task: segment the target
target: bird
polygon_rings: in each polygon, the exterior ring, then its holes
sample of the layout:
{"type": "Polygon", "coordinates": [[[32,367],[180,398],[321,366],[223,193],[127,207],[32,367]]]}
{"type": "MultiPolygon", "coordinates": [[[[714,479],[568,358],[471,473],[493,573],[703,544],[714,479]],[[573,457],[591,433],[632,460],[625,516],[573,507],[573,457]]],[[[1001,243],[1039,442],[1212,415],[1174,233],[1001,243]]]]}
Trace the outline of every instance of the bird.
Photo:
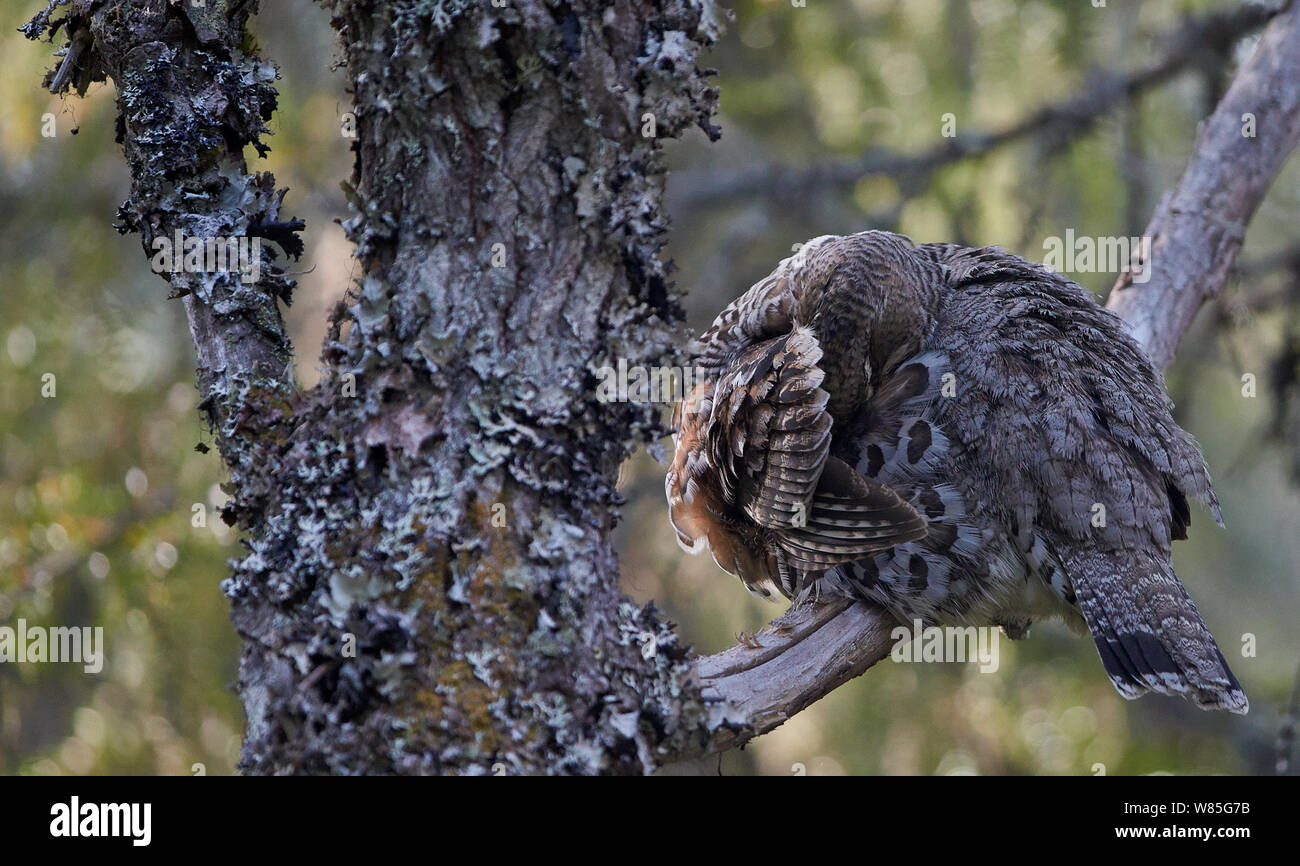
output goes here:
{"type": "Polygon", "coordinates": [[[1035,621],[1062,620],[1079,633],[1090,632],[1105,671],[1121,696],[1182,695],[1203,708],[1246,713],[1248,699],[1172,566],[1171,544],[1187,537],[1191,501],[1200,502],[1224,526],[1204,457],[1195,439],[1175,422],[1162,376],[1119,318],[1068,277],[997,247],[918,242],[891,232],[866,231],[812,238],[722,311],[692,347],[694,378],[672,413],[673,453],[664,482],[677,542],[689,553],[711,552],[716,564],[761,598],[811,604],[842,597],[878,606],[906,624],[1000,627],[1009,638],[1022,639],[1035,621]]]}

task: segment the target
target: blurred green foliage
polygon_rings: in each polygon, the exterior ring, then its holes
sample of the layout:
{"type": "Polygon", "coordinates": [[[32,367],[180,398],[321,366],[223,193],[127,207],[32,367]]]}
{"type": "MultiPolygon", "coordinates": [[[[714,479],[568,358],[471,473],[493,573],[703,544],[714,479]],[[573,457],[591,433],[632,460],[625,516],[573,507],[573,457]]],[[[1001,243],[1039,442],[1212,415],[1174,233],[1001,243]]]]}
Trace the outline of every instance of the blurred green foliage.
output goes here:
{"type": "MultiPolygon", "coordinates": [[[[38,88],[51,46],[26,42],[12,30],[38,6],[33,0],[0,0],[9,33],[0,56],[0,265],[0,624],[103,625],[109,652],[103,673],[89,676],[77,665],[0,664],[0,773],[55,774],[232,772],[243,719],[234,691],[239,647],[219,584],[239,542],[217,517],[224,472],[195,408],[191,348],[182,307],[149,270],[136,237],[119,237],[110,223],[129,182],[113,134],[113,87],[97,84],[86,99],[57,100],[38,88]],[[55,376],[55,397],[41,396],[45,374],[55,376]],[[41,136],[49,113],[57,133],[41,136]]],[[[1001,669],[982,675],[972,666],[882,664],[743,751],[664,772],[1075,774],[1265,772],[1297,661],[1297,499],[1265,434],[1270,396],[1262,382],[1281,327],[1274,313],[1224,330],[1203,316],[1169,375],[1181,421],[1202,440],[1214,472],[1229,532],[1197,512],[1191,540],[1178,546],[1177,566],[1253,701],[1246,719],[1205,713],[1182,701],[1154,698],[1126,704],[1112,690],[1088,641],[1046,624],[1021,643],[1001,642],[1001,669]],[[1261,376],[1259,398],[1240,396],[1245,371],[1261,376]],[[1245,634],[1256,636],[1258,656],[1240,656],[1245,634]]],[[[1090,70],[1128,68],[1150,56],[1153,37],[1210,2],[1119,2],[1097,9],[1085,0],[852,0],[744,0],[712,58],[722,92],[722,142],[709,146],[700,135],[668,147],[674,170],[709,172],[768,161],[799,167],[876,148],[912,153],[937,144],[941,115],[952,112],[961,133],[997,129],[1084,86],[1090,70]]],[[[795,200],[742,200],[680,214],[670,249],[694,333],[799,242],[818,234],[884,227],[928,239],[996,244],[1041,259],[1046,236],[1138,234],[1160,191],[1178,178],[1216,80],[1191,73],[1144,96],[1069,146],[1021,142],[980,161],[947,166],[919,191],[882,177],[795,200]]],[[[331,221],[348,216],[337,183],[350,172],[350,156],[338,122],[348,103],[326,14],[307,0],[270,4],[254,24],[260,46],[283,70],[269,168],[290,191],[286,212],[308,222],[298,300],[289,312],[302,384],[312,385],[326,310],[355,274],[341,230],[331,221]]],[[[665,520],[661,467],[642,453],[624,468],[627,505],[619,532],[626,588],[639,601],[655,599],[701,651],[718,651],[780,610],[751,598],[707,558],[682,555],[665,520]]],[[[1294,163],[1281,177],[1251,228],[1245,258],[1289,244],[1300,186],[1294,163]]],[[[1266,276],[1229,289],[1230,299],[1275,284],[1266,276]]],[[[1100,294],[1113,274],[1076,275],[1100,294]]]]}

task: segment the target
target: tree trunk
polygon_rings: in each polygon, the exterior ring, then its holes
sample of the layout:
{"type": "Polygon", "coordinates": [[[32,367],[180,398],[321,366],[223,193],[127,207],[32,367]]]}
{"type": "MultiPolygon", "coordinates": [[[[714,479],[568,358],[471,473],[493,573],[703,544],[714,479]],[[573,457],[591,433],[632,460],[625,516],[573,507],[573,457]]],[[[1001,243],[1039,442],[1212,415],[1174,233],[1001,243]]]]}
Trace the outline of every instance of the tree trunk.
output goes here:
{"type": "Polygon", "coordinates": [[[673,135],[697,123],[707,128],[714,97],[695,67],[696,51],[717,33],[707,10],[679,1],[584,3],[335,3],[332,7],[354,88],[358,135],[353,183],[358,214],[345,225],[365,272],[355,305],[335,320],[349,325],[325,351],[332,373],[296,412],[296,430],[261,480],[277,497],[251,521],[254,554],[240,563],[231,585],[236,623],[248,639],[242,676],[251,724],[243,764],[248,771],[539,773],[645,772],[697,697],[683,683],[685,650],[654,616],[622,597],[610,534],[618,505],[617,468],[633,444],[655,435],[655,407],[597,401],[594,372],[605,365],[672,365],[677,310],[658,255],[665,238],[657,135],[673,135]],[[347,635],[356,635],[356,658],[341,652],[347,635]],[[657,652],[642,653],[650,634],[657,652]],[[343,396],[355,376],[356,397],[343,396]]]}
{"type": "MultiPolygon", "coordinates": [[[[173,290],[186,297],[207,412],[232,475],[233,500],[224,516],[245,531],[248,550],[225,585],[244,644],[239,687],[249,721],[241,768],[250,773],[640,773],[703,737],[699,692],[687,683],[687,650],[656,616],[621,595],[610,531],[617,513],[616,475],[630,448],[660,432],[658,406],[597,400],[596,372],[604,366],[673,366],[679,309],[666,280],[659,138],[709,123],[716,95],[696,66],[696,53],[719,33],[715,8],[706,0],[475,3],[343,0],[330,4],[353,84],[357,130],[353,218],[344,224],[365,273],[349,308],[336,311],[320,386],[298,394],[288,380],[289,349],[275,304],[292,286],[275,268],[252,288],[225,274],[174,274],[173,290]]],[[[207,8],[152,0],[78,2],[65,6],[77,56],[46,80],[56,90],[111,76],[118,88],[121,138],[134,178],[124,224],[143,233],[147,254],[155,237],[262,235],[297,253],[296,224],[282,224],[273,179],[247,173],[241,148],[257,141],[275,104],[272,67],[244,49],[248,3],[209,1],[207,8]]],[[[28,26],[32,37],[46,29],[57,2],[28,26]]]]}

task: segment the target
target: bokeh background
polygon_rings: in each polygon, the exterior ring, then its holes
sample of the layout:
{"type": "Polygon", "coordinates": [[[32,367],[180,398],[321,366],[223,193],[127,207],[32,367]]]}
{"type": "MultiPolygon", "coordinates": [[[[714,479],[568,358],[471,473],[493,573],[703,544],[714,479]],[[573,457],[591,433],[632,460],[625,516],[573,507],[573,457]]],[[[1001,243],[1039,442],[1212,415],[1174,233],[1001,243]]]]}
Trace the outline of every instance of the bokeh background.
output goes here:
{"type": "MultiPolygon", "coordinates": [[[[129,183],[113,134],[113,87],[96,84],[85,99],[57,99],[38,88],[51,51],[13,31],[37,9],[38,0],[0,0],[0,219],[0,624],[101,625],[109,648],[103,673],[87,676],[78,665],[0,664],[0,774],[227,774],[236,763],[243,716],[233,689],[239,648],[219,585],[239,542],[218,519],[223,468],[196,410],[192,347],[181,306],[149,270],[137,237],[120,237],[111,224],[129,183]],[[57,396],[40,396],[46,373],[56,376],[57,396]],[[46,113],[53,115],[55,135],[42,136],[46,113]]],[[[1175,182],[1191,150],[1197,127],[1252,46],[1249,38],[1222,52],[1202,51],[1175,76],[1120,103],[1091,126],[1023,137],[975,160],[955,161],[930,173],[807,181],[809,171],[870,153],[919,154],[941,145],[941,116],[953,113],[959,136],[1005,129],[1040,108],[1079,95],[1102,75],[1150,64],[1185,17],[1225,3],[1115,0],[1101,9],[1084,0],[818,0],[742,0],[711,60],[721,92],[720,143],[698,135],[668,145],[674,258],[692,333],[804,239],[881,227],[930,240],[993,243],[1038,260],[1050,235],[1139,235],[1162,191],[1175,182]],[[739,192],[727,182],[741,170],[749,181],[739,192]]],[[[1126,703],[1111,689],[1089,641],[1042,624],[1023,642],[1001,641],[1001,669],[983,675],[972,665],[883,663],[743,751],[663,771],[739,774],[921,774],[1272,773],[1275,769],[1300,655],[1300,497],[1296,483],[1300,268],[1294,226],[1300,210],[1300,160],[1292,159],[1253,222],[1239,268],[1222,300],[1203,311],[1168,375],[1180,422],[1202,441],[1229,530],[1194,512],[1191,540],[1177,546],[1176,564],[1253,702],[1247,718],[1204,713],[1184,701],[1156,698],[1126,703]],[[1256,376],[1256,396],[1243,396],[1242,375],[1256,376]]],[[[253,23],[258,42],[282,70],[268,168],[289,191],[286,213],[306,218],[304,270],[289,318],[302,386],[312,386],[327,310],[356,273],[338,221],[348,216],[339,183],[351,170],[339,120],[350,104],[326,12],[307,0],[275,0],[253,23]]],[[[721,650],[781,610],[752,599],[708,558],[682,555],[666,522],[661,467],[644,452],[627,461],[621,483],[628,502],[618,535],[626,589],[638,601],[654,600],[701,652],[721,650]]],[[[1114,273],[1072,275],[1102,297],[1114,273]]]]}

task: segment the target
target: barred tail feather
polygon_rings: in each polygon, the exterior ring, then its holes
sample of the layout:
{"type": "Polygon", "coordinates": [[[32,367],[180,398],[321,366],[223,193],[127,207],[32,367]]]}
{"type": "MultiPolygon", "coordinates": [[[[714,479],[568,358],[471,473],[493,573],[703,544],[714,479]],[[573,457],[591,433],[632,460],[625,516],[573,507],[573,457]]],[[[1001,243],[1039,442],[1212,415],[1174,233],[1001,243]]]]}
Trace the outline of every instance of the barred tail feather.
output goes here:
{"type": "Polygon", "coordinates": [[[1101,661],[1120,695],[1130,700],[1148,692],[1185,695],[1205,709],[1220,709],[1246,714],[1249,702],[1202,618],[1165,557],[1143,551],[1061,550],[1081,610],[1097,646],[1101,661]]]}

